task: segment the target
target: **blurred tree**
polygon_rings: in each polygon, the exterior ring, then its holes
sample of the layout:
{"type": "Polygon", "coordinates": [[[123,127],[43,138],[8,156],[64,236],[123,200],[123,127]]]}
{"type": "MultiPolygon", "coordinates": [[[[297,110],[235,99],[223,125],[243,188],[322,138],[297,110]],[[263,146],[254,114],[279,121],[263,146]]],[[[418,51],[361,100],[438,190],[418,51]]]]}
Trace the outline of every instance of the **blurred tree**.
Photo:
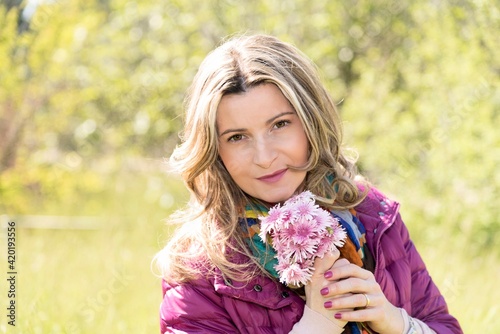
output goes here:
{"type": "Polygon", "coordinates": [[[7,11],[15,7],[18,8],[22,4],[23,0],[4,0],[4,5],[7,11]]]}
{"type": "MultiPolygon", "coordinates": [[[[18,13],[16,7],[8,12],[6,8],[0,7],[0,17],[2,17],[0,24],[0,58],[3,60],[0,65],[0,81],[2,84],[2,88],[0,92],[0,104],[2,112],[0,116],[0,173],[4,170],[12,167],[15,165],[18,148],[22,143],[23,138],[22,133],[27,121],[30,117],[31,111],[20,110],[17,95],[24,88],[16,78],[22,69],[18,64],[17,59],[21,58],[25,45],[17,33],[18,13]]],[[[7,6],[13,6],[14,4],[8,2],[7,6]]]]}

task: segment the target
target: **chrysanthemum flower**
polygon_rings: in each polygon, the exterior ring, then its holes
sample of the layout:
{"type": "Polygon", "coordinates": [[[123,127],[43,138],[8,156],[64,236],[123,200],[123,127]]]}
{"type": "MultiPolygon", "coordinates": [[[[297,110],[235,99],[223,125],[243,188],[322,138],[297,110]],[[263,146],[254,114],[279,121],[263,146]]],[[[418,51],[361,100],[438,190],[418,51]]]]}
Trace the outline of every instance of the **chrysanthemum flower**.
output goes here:
{"type": "Polygon", "coordinates": [[[289,285],[298,286],[305,285],[310,279],[314,270],[313,265],[315,257],[322,257],[329,251],[342,246],[347,235],[337,220],[327,211],[315,204],[315,197],[311,192],[306,191],[287,200],[282,206],[278,204],[271,208],[267,217],[260,217],[261,223],[261,229],[259,235],[264,242],[270,241],[277,254],[278,263],[275,268],[280,276],[280,281],[289,285]]]}

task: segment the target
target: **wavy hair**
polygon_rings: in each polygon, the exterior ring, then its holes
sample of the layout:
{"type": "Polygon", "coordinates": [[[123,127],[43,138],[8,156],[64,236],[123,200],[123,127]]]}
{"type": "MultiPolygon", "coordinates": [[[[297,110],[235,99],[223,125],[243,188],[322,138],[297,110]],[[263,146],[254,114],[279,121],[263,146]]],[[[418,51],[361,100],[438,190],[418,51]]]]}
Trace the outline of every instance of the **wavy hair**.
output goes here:
{"type": "Polygon", "coordinates": [[[244,233],[237,219],[243,216],[245,205],[260,202],[242,191],[231,178],[218,155],[218,134],[216,124],[216,116],[219,103],[224,95],[243,93],[262,83],[271,83],[277,86],[295,110],[302,123],[309,142],[310,154],[307,164],[299,169],[306,170],[305,188],[311,191],[321,200],[323,205],[331,209],[346,209],[354,207],[362,201],[365,196],[358,189],[354,180],[357,174],[355,160],[347,157],[342,150],[342,124],[333,101],[321,82],[317,69],[310,59],[295,47],[274,37],[265,35],[237,36],[226,41],[208,55],[202,63],[187,94],[184,129],[180,136],[182,142],[174,151],[170,159],[172,169],[180,174],[191,194],[190,204],[184,209],[177,212],[171,217],[171,221],[184,224],[176,232],[165,247],[156,257],[163,278],[169,281],[181,282],[193,279],[202,273],[218,268],[227,278],[245,280],[256,274],[265,273],[245,244],[244,233]],[[234,263],[232,256],[237,253],[243,253],[252,260],[248,263],[234,263]]]}

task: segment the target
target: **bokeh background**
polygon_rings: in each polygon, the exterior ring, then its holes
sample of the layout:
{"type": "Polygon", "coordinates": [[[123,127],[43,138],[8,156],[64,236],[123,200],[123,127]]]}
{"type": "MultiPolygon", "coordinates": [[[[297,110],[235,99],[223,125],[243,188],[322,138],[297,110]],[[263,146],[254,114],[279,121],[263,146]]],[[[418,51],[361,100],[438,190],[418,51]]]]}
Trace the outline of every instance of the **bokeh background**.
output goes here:
{"type": "Polygon", "coordinates": [[[204,56],[227,35],[244,32],[267,32],[298,46],[317,64],[327,87],[338,104],[346,129],[345,145],[358,151],[360,171],[385,192],[402,203],[402,214],[433,278],[448,301],[451,312],[459,319],[466,333],[500,332],[500,292],[497,285],[500,274],[500,170],[500,3],[496,0],[395,0],[193,1],[73,0],[3,1],[0,6],[0,161],[1,269],[7,273],[6,221],[17,222],[17,327],[7,326],[7,279],[0,279],[1,308],[0,333],[159,333],[158,307],[161,300],[160,280],[150,268],[151,259],[167,240],[171,229],[163,221],[174,209],[184,205],[189,197],[178,177],[167,173],[164,162],[178,141],[177,133],[182,123],[184,93],[204,56]]]}

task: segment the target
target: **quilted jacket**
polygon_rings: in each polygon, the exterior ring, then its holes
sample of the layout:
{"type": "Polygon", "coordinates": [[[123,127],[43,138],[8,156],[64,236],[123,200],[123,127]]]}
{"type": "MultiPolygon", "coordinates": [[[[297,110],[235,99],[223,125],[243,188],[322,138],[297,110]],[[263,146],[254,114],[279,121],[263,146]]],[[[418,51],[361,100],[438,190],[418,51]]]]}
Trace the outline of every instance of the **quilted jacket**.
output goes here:
{"type": "MultiPolygon", "coordinates": [[[[218,273],[207,279],[203,278],[184,284],[169,284],[163,280],[163,291],[164,297],[160,307],[160,321],[161,333],[259,333],[268,334],[288,333],[303,314],[304,302],[299,296],[285,286],[267,277],[257,277],[249,282],[231,282],[224,279],[218,273]]],[[[432,280],[404,225],[399,213],[399,204],[387,198],[373,187],[364,201],[356,207],[357,216],[366,228],[367,243],[376,263],[374,274],[388,300],[394,305],[405,309],[409,315],[423,321],[439,334],[462,333],[457,320],[449,314],[445,300],[432,280]]]]}

